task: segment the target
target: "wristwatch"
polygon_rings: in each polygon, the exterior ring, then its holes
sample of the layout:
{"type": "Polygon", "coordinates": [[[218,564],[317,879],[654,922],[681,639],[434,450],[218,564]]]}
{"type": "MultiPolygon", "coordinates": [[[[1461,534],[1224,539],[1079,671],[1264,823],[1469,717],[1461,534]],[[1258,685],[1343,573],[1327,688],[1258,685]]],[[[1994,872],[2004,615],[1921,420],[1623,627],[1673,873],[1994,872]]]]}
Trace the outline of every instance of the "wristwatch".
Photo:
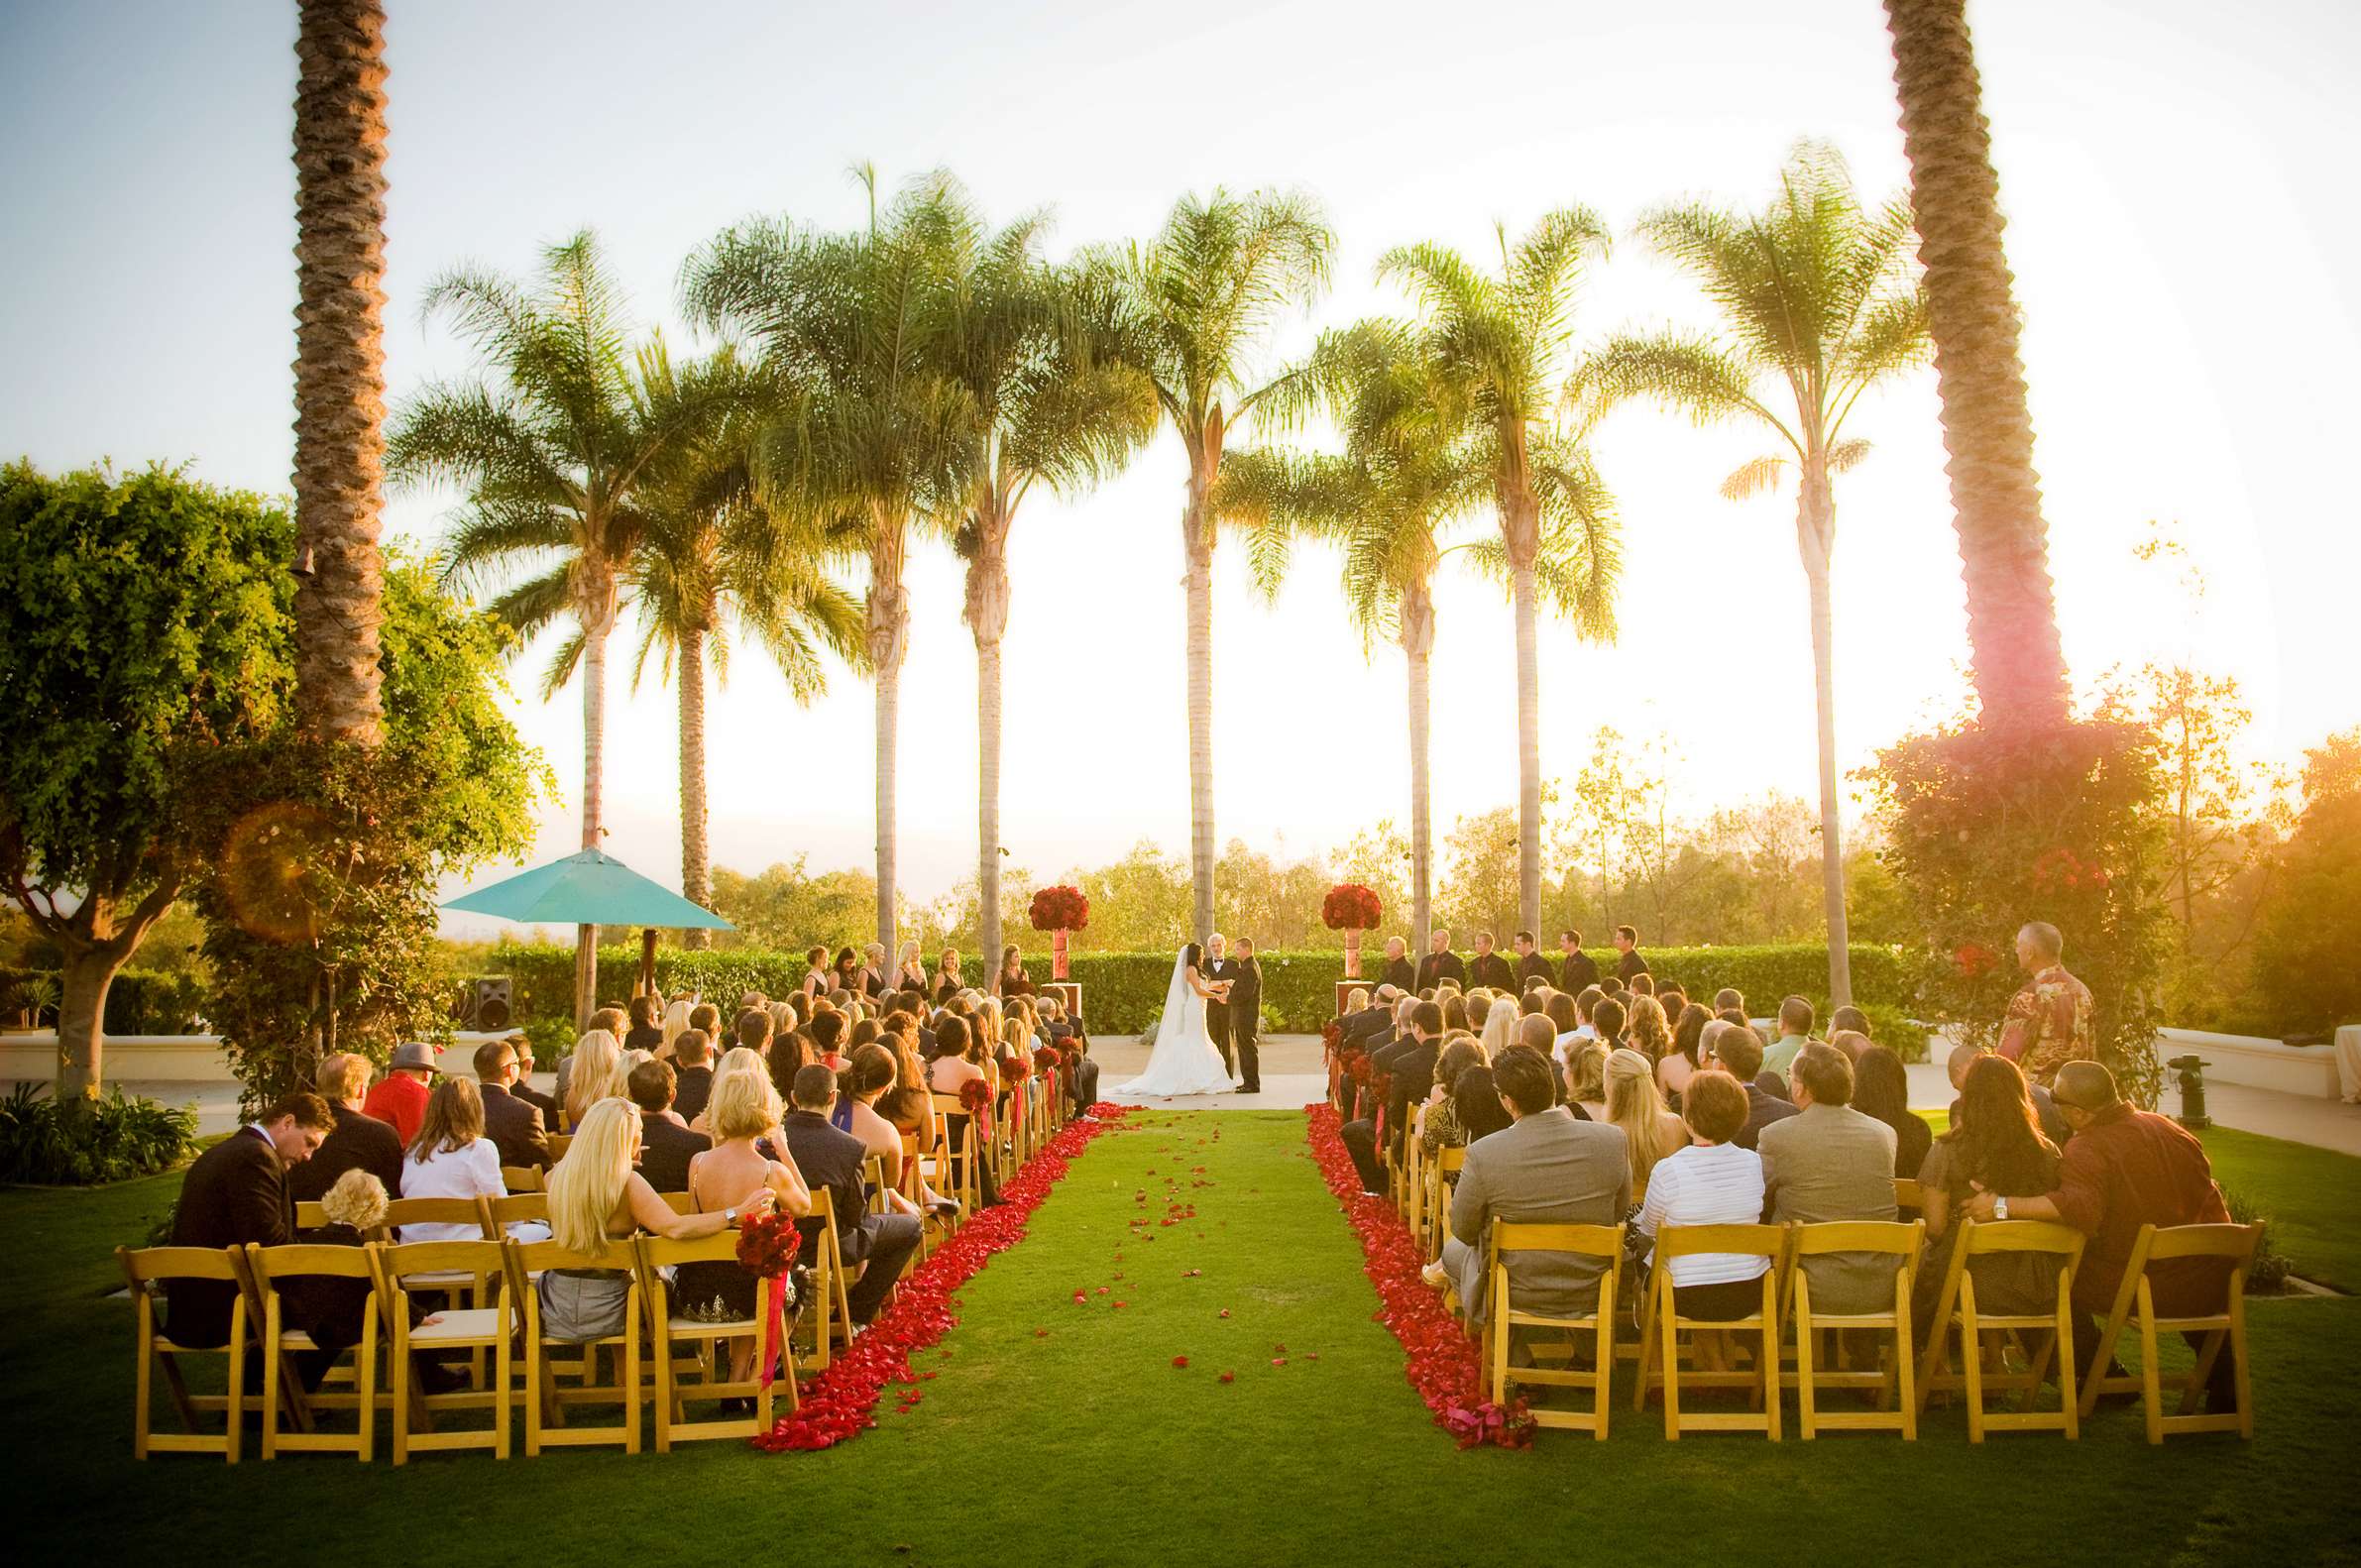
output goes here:
{"type": "Polygon", "coordinates": [[[738,1209],[734,1206],[725,1208],[724,1212],[726,1224],[736,1224],[738,1209]]]}
{"type": "Polygon", "coordinates": [[[1993,1218],[1997,1221],[2006,1221],[2008,1217],[2008,1204],[2006,1196],[1995,1196],[1993,1208],[1993,1218]]]}

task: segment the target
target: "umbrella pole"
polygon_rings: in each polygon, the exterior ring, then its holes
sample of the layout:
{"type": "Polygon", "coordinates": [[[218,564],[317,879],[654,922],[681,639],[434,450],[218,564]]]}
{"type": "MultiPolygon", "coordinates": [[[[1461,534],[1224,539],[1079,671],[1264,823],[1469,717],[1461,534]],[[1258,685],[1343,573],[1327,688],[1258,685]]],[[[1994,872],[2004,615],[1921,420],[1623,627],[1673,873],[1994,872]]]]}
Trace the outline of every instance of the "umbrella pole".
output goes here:
{"type": "Polygon", "coordinates": [[[652,994],[655,988],[655,957],[658,940],[658,930],[650,926],[643,931],[639,983],[636,994],[652,994]]]}

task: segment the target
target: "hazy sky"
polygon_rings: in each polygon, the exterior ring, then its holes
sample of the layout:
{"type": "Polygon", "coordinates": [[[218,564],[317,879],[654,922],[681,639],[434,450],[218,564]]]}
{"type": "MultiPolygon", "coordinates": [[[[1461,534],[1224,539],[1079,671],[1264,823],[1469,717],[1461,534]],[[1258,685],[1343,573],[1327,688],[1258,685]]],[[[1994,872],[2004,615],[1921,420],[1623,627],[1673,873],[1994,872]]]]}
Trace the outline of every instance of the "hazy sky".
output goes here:
{"type": "MultiPolygon", "coordinates": [[[[687,344],[672,295],[683,255],[725,224],[761,211],[847,226],[862,209],[845,168],[869,159],[891,182],[937,165],[956,171],[997,218],[1052,204],[1056,247],[1148,234],[1184,188],[1297,184],[1324,198],[1341,241],[1335,289],[1273,353],[1299,351],[1315,326],[1403,305],[1369,277],[1384,247],[1429,237],[1478,253],[1555,204],[1586,202],[1617,227],[1671,196],[1761,200],[1796,136],[1834,140],[1872,195],[1903,176],[1882,12],[1872,0],[1656,6],[1307,4],[477,5],[392,0],[388,357],[394,396],[466,361],[416,307],[430,278],[463,258],[522,274],[543,243],[595,224],[643,316],[687,344]]],[[[2008,0],[1971,8],[2020,295],[2060,613],[2077,683],[2154,655],[2192,655],[2245,682],[2264,750],[2284,755],[2361,718],[2353,626],[2361,522],[2344,456],[2361,421],[2355,317],[2361,209],[2340,198],[2360,137],[2361,7],[2008,0]],[[2154,518],[2174,523],[2211,582],[2202,617],[2131,551],[2154,518]]],[[[186,460],[206,480],[284,493],[291,459],[292,5],[82,3],[0,8],[0,449],[48,466],[186,460]]],[[[1544,776],[1573,775],[1596,726],[1674,734],[1692,807],[1814,787],[1805,599],[1788,497],[1728,504],[1716,487],[1761,440],[1631,408],[1597,443],[1623,516],[1628,567],[1619,645],[1594,649],[1543,626],[1544,776]]],[[[1014,534],[1003,834],[1014,863],[1045,877],[1150,838],[1186,847],[1179,442],[1168,434],[1095,496],[1031,502],[1014,534]]],[[[1332,560],[1306,554],[1275,607],[1260,603],[1232,546],[1216,557],[1216,757],[1220,836],[1302,853],[1406,808],[1400,652],[1363,649],[1342,618],[1332,560]]],[[[1840,749],[1846,765],[1963,698],[1963,599],[1929,372],[1855,413],[1874,455],[1841,484],[1835,577],[1840,749]]],[[[750,656],[712,707],[714,856],[748,870],[801,851],[819,865],[869,863],[872,769],[868,689],[843,677],[807,712],[750,656]]],[[[949,551],[934,546],[915,565],[900,772],[905,888],[924,900],[974,867],[973,659],[949,551]]],[[[1460,579],[1441,593],[1434,733],[1437,826],[1515,799],[1511,618],[1496,591],[1460,579]]],[[[618,680],[610,714],[609,848],[650,874],[678,882],[674,703],[652,680],[634,696],[618,680]]],[[[1580,328],[1707,320],[1686,282],[1628,242],[1585,289],[1580,328]]],[[[560,774],[535,859],[575,847],[580,702],[531,699],[545,646],[517,669],[516,721],[560,774]]],[[[396,497],[391,535],[427,548],[453,496],[396,497]]]]}

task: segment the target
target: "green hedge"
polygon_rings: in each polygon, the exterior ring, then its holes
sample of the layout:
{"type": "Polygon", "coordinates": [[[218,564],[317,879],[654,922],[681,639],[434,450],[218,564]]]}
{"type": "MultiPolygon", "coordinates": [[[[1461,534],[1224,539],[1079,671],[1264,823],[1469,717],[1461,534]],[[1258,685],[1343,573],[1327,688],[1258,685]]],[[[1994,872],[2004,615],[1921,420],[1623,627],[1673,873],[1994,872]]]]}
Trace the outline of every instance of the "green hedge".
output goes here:
{"type": "MultiPolygon", "coordinates": [[[[205,983],[196,974],[126,968],[118,973],[109,990],[103,1027],[112,1035],[175,1035],[193,1033],[205,1007],[205,983]]],[[[0,1010],[14,1023],[23,983],[45,977],[63,986],[59,971],[0,965],[0,1010]]],[[[45,1011],[39,1026],[50,1027],[56,1023],[54,1012],[45,1011]]]]}

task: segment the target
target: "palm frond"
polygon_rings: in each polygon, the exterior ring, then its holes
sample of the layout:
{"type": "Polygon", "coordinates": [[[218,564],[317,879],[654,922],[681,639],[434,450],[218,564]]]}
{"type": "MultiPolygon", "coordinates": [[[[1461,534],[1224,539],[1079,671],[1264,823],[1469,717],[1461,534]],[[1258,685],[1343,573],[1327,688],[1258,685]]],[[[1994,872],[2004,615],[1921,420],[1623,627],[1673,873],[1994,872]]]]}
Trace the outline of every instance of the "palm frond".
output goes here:
{"type": "Polygon", "coordinates": [[[1720,493],[1725,500],[1741,502],[1762,492],[1775,489],[1789,460],[1775,453],[1750,459],[1731,473],[1720,486],[1720,493]]]}

